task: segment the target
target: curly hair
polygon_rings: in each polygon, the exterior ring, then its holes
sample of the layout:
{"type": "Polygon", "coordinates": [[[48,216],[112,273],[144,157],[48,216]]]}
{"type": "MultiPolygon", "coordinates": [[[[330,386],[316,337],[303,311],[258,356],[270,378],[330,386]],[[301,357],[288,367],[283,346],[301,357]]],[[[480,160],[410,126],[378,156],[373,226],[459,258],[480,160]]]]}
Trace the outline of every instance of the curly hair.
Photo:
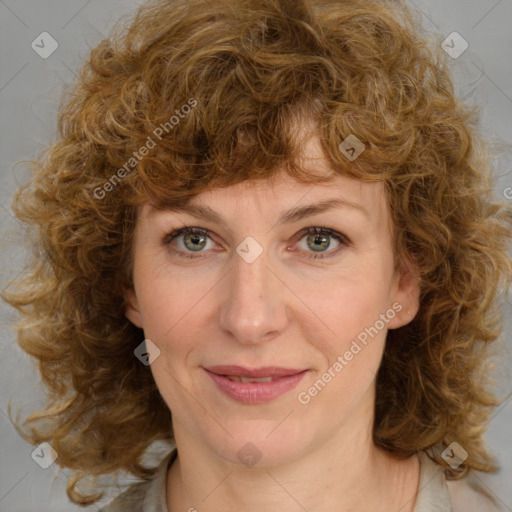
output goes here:
{"type": "Polygon", "coordinates": [[[57,140],[31,163],[34,175],[14,196],[13,211],[25,225],[34,250],[27,270],[2,297],[22,316],[17,328],[18,345],[37,361],[49,401],[43,410],[31,413],[16,430],[33,445],[48,440],[59,455],[57,465],[74,469],[66,490],[74,503],[89,504],[103,495],[78,492],[78,481],[124,471],[147,480],[155,471],[141,460],[154,440],[172,441],[171,413],[160,395],[149,368],[134,357],[134,350],[144,339],[143,332],[125,318],[125,290],[132,286],[132,240],[138,206],[149,203],[159,206],[183,204],[203,191],[251,180],[270,179],[279,169],[305,184],[325,179],[304,171],[300,161],[301,140],[293,123],[306,119],[314,122],[325,155],[336,174],[363,181],[384,183],[395,230],[393,241],[396,260],[410,259],[416,267],[421,287],[419,312],[410,324],[389,332],[377,380],[374,443],[399,459],[429,448],[449,478],[459,478],[471,470],[494,472],[497,466],[482,440],[493,408],[500,403],[489,386],[490,350],[503,330],[499,295],[510,287],[512,267],[506,251],[512,235],[510,206],[495,200],[488,148],[479,133],[477,108],[465,105],[456,96],[446,55],[430,43],[414,13],[402,0],[157,0],[140,5],[127,21],[120,19],[108,36],[89,52],[76,82],[63,93],[59,111],[57,140]],[[467,450],[469,456],[456,471],[445,462],[440,452],[454,440],[467,450]],[[351,134],[364,143],[365,151],[351,162],[338,147],[351,134]]]}

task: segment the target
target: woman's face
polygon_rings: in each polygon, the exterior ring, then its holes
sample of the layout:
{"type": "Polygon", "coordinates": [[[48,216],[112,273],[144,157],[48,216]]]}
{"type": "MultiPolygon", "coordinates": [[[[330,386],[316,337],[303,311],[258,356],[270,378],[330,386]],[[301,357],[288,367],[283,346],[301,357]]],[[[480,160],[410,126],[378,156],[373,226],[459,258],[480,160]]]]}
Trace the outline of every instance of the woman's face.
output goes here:
{"type": "MultiPolygon", "coordinates": [[[[341,432],[370,432],[374,405],[374,385],[385,344],[387,330],[397,328],[411,321],[418,309],[418,285],[412,273],[394,273],[390,218],[382,183],[364,183],[338,175],[326,184],[306,185],[280,174],[273,182],[244,183],[203,193],[190,202],[190,212],[158,211],[147,205],[139,211],[134,242],[134,290],[127,292],[127,317],[144,331],[150,353],[151,369],[162,397],[170,408],[177,441],[191,442],[237,464],[253,459],[270,465],[292,461],[330,439],[335,443],[341,432]],[[290,370],[293,375],[268,382],[237,382],[220,375],[231,373],[241,375],[242,370],[214,367],[239,366],[249,371],[273,366],[290,370]],[[197,232],[169,235],[185,227],[209,231],[197,232]],[[199,208],[213,212],[220,221],[201,215],[199,208]],[[319,233],[308,233],[308,228],[318,228],[319,233]],[[341,202],[328,208],[328,201],[341,202]]],[[[323,175],[330,174],[317,139],[312,139],[306,148],[311,171],[323,175]]],[[[263,376],[277,377],[275,370],[263,370],[263,376]]]]}

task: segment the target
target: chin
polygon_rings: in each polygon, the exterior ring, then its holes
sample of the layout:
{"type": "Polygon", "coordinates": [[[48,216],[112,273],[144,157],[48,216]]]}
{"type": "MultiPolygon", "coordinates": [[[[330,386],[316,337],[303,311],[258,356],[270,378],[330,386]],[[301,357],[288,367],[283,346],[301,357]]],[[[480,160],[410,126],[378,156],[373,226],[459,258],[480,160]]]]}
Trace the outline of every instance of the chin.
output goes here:
{"type": "Polygon", "coordinates": [[[299,457],[304,449],[305,438],[304,433],[277,426],[280,422],[262,420],[258,426],[258,420],[251,420],[250,425],[246,422],[242,422],[236,427],[226,428],[233,437],[227,434],[221,439],[210,439],[211,449],[228,462],[249,467],[269,467],[291,463],[299,457]]]}

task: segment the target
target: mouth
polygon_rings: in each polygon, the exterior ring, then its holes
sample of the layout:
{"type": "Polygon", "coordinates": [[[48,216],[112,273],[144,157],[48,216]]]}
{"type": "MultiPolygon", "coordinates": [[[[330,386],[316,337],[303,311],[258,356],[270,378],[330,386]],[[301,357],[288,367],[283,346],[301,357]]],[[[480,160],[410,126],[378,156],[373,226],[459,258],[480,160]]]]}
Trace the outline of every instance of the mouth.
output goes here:
{"type": "Polygon", "coordinates": [[[217,367],[203,368],[213,381],[217,388],[225,396],[240,403],[254,405],[269,402],[295,388],[309,370],[270,367],[255,369],[249,369],[241,367],[225,367],[217,367]]]}
{"type": "Polygon", "coordinates": [[[308,370],[304,368],[298,369],[283,368],[285,367],[270,366],[250,369],[245,367],[233,365],[224,365],[220,366],[205,367],[205,370],[224,377],[238,379],[252,379],[249,381],[260,382],[271,382],[271,381],[282,377],[286,377],[298,374],[308,370]]]}
{"type": "Polygon", "coordinates": [[[247,383],[252,382],[271,382],[277,379],[281,377],[272,377],[254,378],[238,376],[226,375],[220,375],[231,381],[247,383]]]}

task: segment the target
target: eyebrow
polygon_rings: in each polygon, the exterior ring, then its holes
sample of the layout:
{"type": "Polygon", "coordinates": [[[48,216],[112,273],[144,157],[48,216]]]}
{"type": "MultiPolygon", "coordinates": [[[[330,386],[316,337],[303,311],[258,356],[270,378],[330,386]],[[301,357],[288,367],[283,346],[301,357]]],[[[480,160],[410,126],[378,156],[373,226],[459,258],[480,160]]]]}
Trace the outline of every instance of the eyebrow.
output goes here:
{"type": "MultiPolygon", "coordinates": [[[[313,204],[293,208],[281,214],[278,219],[277,225],[296,223],[305,218],[336,208],[350,208],[361,213],[370,220],[370,214],[362,205],[340,198],[332,198],[313,204]]],[[[179,213],[185,213],[197,218],[208,220],[216,224],[227,228],[227,222],[218,212],[205,205],[187,203],[179,206],[167,206],[157,209],[161,210],[179,213]]]]}

